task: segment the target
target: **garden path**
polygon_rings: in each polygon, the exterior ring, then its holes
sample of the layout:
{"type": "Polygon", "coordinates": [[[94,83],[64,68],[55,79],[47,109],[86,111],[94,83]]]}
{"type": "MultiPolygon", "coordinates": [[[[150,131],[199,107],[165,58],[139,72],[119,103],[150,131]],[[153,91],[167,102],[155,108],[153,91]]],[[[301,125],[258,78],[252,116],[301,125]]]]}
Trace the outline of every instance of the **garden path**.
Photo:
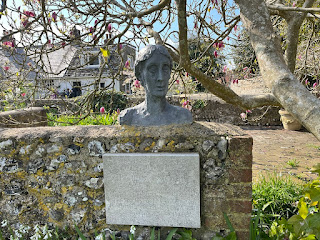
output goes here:
{"type": "Polygon", "coordinates": [[[274,172],[283,174],[287,174],[295,176],[294,179],[300,179],[305,180],[316,177],[317,175],[310,172],[311,167],[320,162],[320,142],[310,133],[305,130],[295,131],[291,131],[285,130],[281,127],[249,127],[243,127],[244,131],[253,137],[253,182],[258,181],[259,176],[274,172]]]}

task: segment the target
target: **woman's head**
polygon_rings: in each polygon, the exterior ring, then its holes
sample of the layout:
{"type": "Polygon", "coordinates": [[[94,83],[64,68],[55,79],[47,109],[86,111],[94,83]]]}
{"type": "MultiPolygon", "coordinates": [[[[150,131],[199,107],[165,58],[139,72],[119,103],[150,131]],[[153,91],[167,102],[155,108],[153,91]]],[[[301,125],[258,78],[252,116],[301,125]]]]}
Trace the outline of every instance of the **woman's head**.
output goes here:
{"type": "MultiPolygon", "coordinates": [[[[172,68],[172,59],[167,49],[162,45],[147,45],[146,47],[139,51],[138,55],[135,62],[135,74],[136,78],[140,81],[144,81],[141,78],[141,73],[144,66],[145,61],[149,59],[155,53],[153,52],[158,52],[168,58],[170,62],[170,72],[172,68]]],[[[145,83],[141,82],[142,85],[145,83]]]]}

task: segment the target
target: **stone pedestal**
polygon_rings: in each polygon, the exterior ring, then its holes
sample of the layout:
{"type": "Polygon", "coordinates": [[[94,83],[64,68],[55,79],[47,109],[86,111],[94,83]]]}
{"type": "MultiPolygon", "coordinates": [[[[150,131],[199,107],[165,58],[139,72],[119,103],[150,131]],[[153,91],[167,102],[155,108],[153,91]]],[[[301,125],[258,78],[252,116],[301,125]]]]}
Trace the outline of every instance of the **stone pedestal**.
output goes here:
{"type": "MultiPolygon", "coordinates": [[[[41,127],[33,128],[1,129],[0,134],[0,188],[2,193],[0,200],[0,219],[8,219],[10,227],[19,222],[25,225],[44,224],[63,227],[76,225],[90,237],[94,237],[94,231],[108,228],[114,230],[129,230],[129,225],[122,226],[106,223],[108,216],[106,212],[105,193],[108,189],[104,190],[103,161],[102,156],[107,153],[117,154],[124,153],[148,154],[161,153],[188,154],[199,154],[200,170],[200,214],[201,228],[192,228],[193,236],[197,239],[212,239],[215,233],[229,230],[222,213],[227,214],[237,233],[239,239],[248,239],[251,210],[252,147],[252,138],[242,132],[240,128],[231,125],[203,122],[196,122],[191,125],[140,128],[136,127],[108,126],[41,127]]],[[[138,227],[136,237],[147,237],[150,232],[150,227],[138,227]]],[[[191,171],[186,166],[180,169],[170,174],[179,179],[181,173],[186,174],[191,171]]],[[[129,169],[119,169],[120,175],[129,169]]],[[[165,230],[160,231],[165,234],[165,230]]]]}

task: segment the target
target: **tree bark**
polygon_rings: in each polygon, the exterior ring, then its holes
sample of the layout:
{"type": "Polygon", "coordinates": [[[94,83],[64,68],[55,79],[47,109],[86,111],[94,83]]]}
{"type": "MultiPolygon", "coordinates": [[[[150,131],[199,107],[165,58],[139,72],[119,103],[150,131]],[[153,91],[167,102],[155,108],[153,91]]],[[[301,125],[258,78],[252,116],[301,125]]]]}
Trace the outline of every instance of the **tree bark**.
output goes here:
{"type": "Polygon", "coordinates": [[[286,64],[281,51],[279,38],[275,35],[267,7],[264,1],[258,0],[236,0],[236,3],[240,6],[241,19],[250,36],[251,42],[256,53],[262,76],[266,84],[271,90],[274,95],[285,109],[291,113],[296,118],[311,132],[320,140],[320,100],[313,95],[300,83],[299,83],[286,64]]]}
{"type": "Polygon", "coordinates": [[[249,95],[241,96],[237,95],[235,92],[228,87],[219,83],[212,78],[201,71],[192,64],[189,57],[188,50],[187,22],[186,15],[186,0],[176,0],[176,2],[178,13],[179,39],[179,57],[171,51],[170,52],[176,62],[179,62],[180,66],[184,68],[189,73],[200,81],[206,89],[218,97],[222,99],[228,103],[238,106],[246,110],[264,106],[269,105],[280,106],[279,102],[276,100],[272,94],[267,95],[263,96],[247,96],[249,95]]]}

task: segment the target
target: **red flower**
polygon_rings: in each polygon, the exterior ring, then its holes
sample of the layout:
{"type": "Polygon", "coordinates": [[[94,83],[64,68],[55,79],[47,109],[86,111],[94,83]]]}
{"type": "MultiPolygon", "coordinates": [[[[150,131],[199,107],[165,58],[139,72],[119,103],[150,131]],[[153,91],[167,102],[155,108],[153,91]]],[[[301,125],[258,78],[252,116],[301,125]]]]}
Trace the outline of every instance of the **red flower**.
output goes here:
{"type": "Polygon", "coordinates": [[[214,51],[214,55],[216,59],[218,56],[218,52],[216,51],[214,51]]]}
{"type": "Polygon", "coordinates": [[[57,15],[58,16],[56,12],[53,12],[52,17],[52,19],[55,23],[57,19],[57,15]]]}
{"type": "Polygon", "coordinates": [[[177,78],[176,83],[177,84],[179,84],[179,80],[177,78]]]}
{"type": "Polygon", "coordinates": [[[6,41],[8,42],[3,42],[3,45],[9,47],[14,47],[14,43],[10,41],[6,41]]]}
{"type": "Polygon", "coordinates": [[[140,88],[141,87],[140,82],[139,80],[135,80],[134,82],[134,86],[137,88],[140,88]]]}
{"type": "Polygon", "coordinates": [[[100,108],[100,113],[103,114],[105,113],[105,108],[103,107],[100,108]]]}
{"type": "Polygon", "coordinates": [[[111,32],[112,28],[112,27],[111,23],[109,23],[107,28],[108,32],[111,32]]]}
{"type": "Polygon", "coordinates": [[[6,71],[8,71],[10,67],[9,66],[5,66],[2,68],[6,71]]]}
{"type": "Polygon", "coordinates": [[[128,69],[130,68],[130,61],[128,59],[125,64],[125,68],[128,69]]]}
{"type": "Polygon", "coordinates": [[[22,93],[21,96],[24,97],[25,97],[26,93],[22,93]]]}

